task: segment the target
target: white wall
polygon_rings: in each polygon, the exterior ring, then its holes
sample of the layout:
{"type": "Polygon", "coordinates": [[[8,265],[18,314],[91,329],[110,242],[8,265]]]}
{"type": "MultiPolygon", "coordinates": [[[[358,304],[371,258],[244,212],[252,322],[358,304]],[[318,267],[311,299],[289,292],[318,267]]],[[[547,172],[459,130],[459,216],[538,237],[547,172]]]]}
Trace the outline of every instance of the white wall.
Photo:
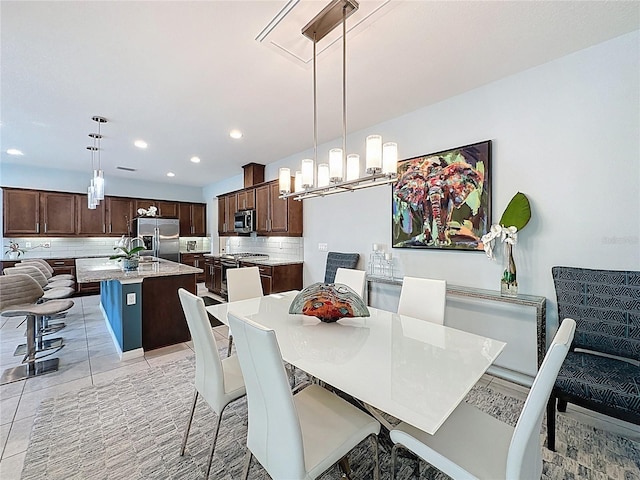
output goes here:
{"type": "MultiPolygon", "coordinates": [[[[640,269],[640,34],[634,32],[384,123],[348,137],[349,152],[358,144],[362,155],[365,135],[381,132],[385,141],[397,141],[402,159],[489,139],[493,140],[493,221],[497,221],[512,196],[518,191],[526,193],[532,204],[532,220],[520,234],[515,252],[520,292],[555,298],[550,269],[559,264],[596,268],[640,269]]],[[[328,243],[329,250],[355,251],[367,258],[373,242],[389,245],[391,237],[391,194],[388,185],[304,201],[305,284],[323,277],[325,252],[318,252],[318,242],[328,243]]],[[[480,252],[446,252],[431,250],[392,249],[401,271],[408,275],[443,278],[452,283],[491,289],[497,289],[502,268],[501,262],[491,262],[480,252]]],[[[269,166],[267,178],[275,178],[279,165],[299,169],[299,162],[309,151],[269,166]]],[[[324,154],[331,144],[319,147],[319,156],[324,154]]],[[[550,316],[554,315],[555,305],[550,305],[550,316]]]]}
{"type": "MultiPolygon", "coordinates": [[[[89,170],[85,173],[48,168],[23,167],[18,163],[7,163],[3,162],[0,168],[0,186],[8,187],[79,193],[86,193],[89,181],[89,170]]],[[[151,182],[138,179],[129,179],[121,177],[110,179],[108,172],[105,172],[105,195],[122,196],[129,196],[135,198],[145,198],[204,203],[203,188],[151,182]]]]}
{"type": "MultiPolygon", "coordinates": [[[[372,133],[381,133],[385,141],[397,141],[402,159],[490,139],[493,141],[493,222],[497,221],[512,196],[518,191],[525,192],[532,204],[532,220],[520,234],[515,252],[520,293],[546,296],[550,337],[557,325],[555,296],[550,267],[557,265],[640,270],[640,35],[637,31],[386,122],[348,136],[348,151],[363,154],[365,136],[372,133]]],[[[326,253],[318,251],[318,243],[327,243],[329,250],[357,252],[367,260],[373,242],[389,245],[391,238],[391,187],[380,186],[353,193],[345,193],[304,201],[304,227],[305,285],[323,279],[326,253]]],[[[446,279],[449,283],[498,290],[503,264],[488,260],[482,252],[445,252],[433,250],[392,249],[400,272],[408,275],[446,279]]],[[[299,170],[300,160],[313,153],[309,150],[267,166],[265,179],[275,179],[280,165],[299,170]]],[[[319,158],[323,158],[332,144],[319,146],[319,158]]],[[[359,269],[367,264],[361,260],[359,269]]]]}

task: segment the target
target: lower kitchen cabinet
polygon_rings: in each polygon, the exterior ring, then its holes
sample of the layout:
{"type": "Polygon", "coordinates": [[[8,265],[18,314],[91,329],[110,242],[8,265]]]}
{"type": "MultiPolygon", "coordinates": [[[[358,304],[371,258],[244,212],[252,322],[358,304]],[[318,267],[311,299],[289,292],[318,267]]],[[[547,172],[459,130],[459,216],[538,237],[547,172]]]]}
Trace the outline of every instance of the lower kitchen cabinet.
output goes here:
{"type": "Polygon", "coordinates": [[[222,296],[222,266],[219,259],[211,257],[205,257],[205,286],[207,290],[218,295],[222,296]]]}
{"type": "Polygon", "coordinates": [[[257,266],[259,269],[264,295],[283,292],[291,290],[301,290],[303,281],[303,263],[294,263],[278,265],[264,265],[248,261],[241,261],[241,267],[257,266]]]}
{"type": "Polygon", "coordinates": [[[184,253],[180,253],[180,263],[198,268],[204,269],[202,273],[196,274],[196,282],[205,282],[206,280],[205,270],[206,268],[205,264],[206,258],[204,254],[184,253]]]}

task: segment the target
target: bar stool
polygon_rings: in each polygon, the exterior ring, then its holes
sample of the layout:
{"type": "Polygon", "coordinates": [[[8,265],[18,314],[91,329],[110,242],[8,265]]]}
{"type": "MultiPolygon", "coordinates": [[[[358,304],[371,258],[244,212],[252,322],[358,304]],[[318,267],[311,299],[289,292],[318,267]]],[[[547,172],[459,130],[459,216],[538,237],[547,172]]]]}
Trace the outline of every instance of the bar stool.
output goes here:
{"type": "Polygon", "coordinates": [[[58,282],[65,282],[68,284],[65,286],[72,286],[75,282],[75,278],[69,274],[53,275],[53,269],[48,263],[43,260],[39,259],[25,259],[15,265],[20,267],[28,265],[33,266],[39,269],[43,274],[49,283],[58,282]]]}
{"type": "MultiPolygon", "coordinates": [[[[57,300],[70,297],[76,291],[72,288],[68,287],[59,287],[51,288],[52,283],[48,284],[46,279],[39,269],[32,265],[20,264],[22,266],[16,267],[9,267],[4,269],[5,275],[11,276],[25,274],[33,278],[43,290],[43,294],[39,301],[40,303],[53,300],[57,300]]],[[[37,352],[53,349],[59,349],[64,345],[62,337],[58,337],[51,339],[43,339],[45,335],[56,333],[67,326],[64,322],[51,323],[52,316],[39,316],[36,331],[37,344],[36,345],[37,352]]],[[[20,344],[15,350],[14,355],[24,355],[27,350],[27,344],[20,344]]],[[[60,318],[59,315],[54,318],[60,318]]]]}
{"type": "Polygon", "coordinates": [[[22,361],[23,365],[11,368],[5,370],[0,378],[0,385],[17,381],[57,371],[59,366],[59,358],[39,360],[45,356],[36,357],[37,350],[36,345],[36,324],[37,318],[56,314],[68,310],[73,306],[74,302],[70,300],[53,300],[42,303],[37,303],[42,296],[44,292],[38,283],[30,276],[26,274],[0,275],[0,313],[5,316],[26,316],[27,326],[27,343],[26,352],[22,361]]]}

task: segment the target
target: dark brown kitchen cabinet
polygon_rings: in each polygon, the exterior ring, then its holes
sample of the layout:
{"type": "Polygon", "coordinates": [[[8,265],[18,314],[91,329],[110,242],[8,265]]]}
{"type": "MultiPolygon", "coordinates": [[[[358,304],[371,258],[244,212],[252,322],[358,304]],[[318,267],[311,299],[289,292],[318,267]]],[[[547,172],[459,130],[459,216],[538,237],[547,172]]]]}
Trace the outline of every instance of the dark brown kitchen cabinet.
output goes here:
{"type": "Polygon", "coordinates": [[[237,210],[241,210],[254,209],[255,207],[255,188],[250,188],[237,193],[236,196],[236,206],[237,210]]]}
{"type": "Polygon", "coordinates": [[[41,231],[46,235],[73,235],[75,232],[75,196],[67,193],[44,192],[40,192],[41,231]]]}
{"type": "Polygon", "coordinates": [[[203,254],[181,253],[180,256],[180,263],[202,269],[204,272],[196,274],[196,282],[205,282],[206,278],[205,271],[205,264],[206,258],[203,254]]]}
{"type": "Polygon", "coordinates": [[[256,188],[256,230],[259,235],[302,236],[302,202],[294,200],[290,198],[284,199],[279,199],[279,188],[278,181],[274,181],[260,186],[256,188]]]}
{"type": "Polygon", "coordinates": [[[3,232],[5,237],[9,236],[24,235],[35,235],[39,234],[40,210],[39,191],[25,190],[3,189],[3,209],[4,227],[3,232]]]}
{"type": "Polygon", "coordinates": [[[234,228],[234,217],[237,210],[237,195],[234,193],[218,197],[218,235],[225,236],[235,235],[234,228]]]}
{"type": "Polygon", "coordinates": [[[180,236],[206,236],[206,205],[204,204],[179,203],[180,236]]]}
{"type": "Polygon", "coordinates": [[[259,270],[264,295],[293,290],[301,290],[303,279],[303,262],[278,265],[263,265],[259,263],[254,263],[250,261],[241,261],[241,267],[257,266],[259,270]]]}
{"type": "Polygon", "coordinates": [[[31,235],[73,235],[75,231],[75,195],[66,193],[16,189],[4,189],[3,204],[4,226],[4,236],[31,235]]]}
{"type": "Polygon", "coordinates": [[[113,235],[130,235],[131,220],[133,216],[133,200],[131,199],[119,197],[107,197],[106,200],[107,233],[113,235]]]}
{"type": "Polygon", "coordinates": [[[98,236],[107,234],[106,225],[106,202],[102,201],[99,203],[95,209],[89,209],[87,203],[87,199],[86,195],[75,195],[77,216],[76,229],[77,235],[98,236]]]}
{"type": "Polygon", "coordinates": [[[157,207],[157,203],[155,200],[143,199],[134,199],[134,216],[139,216],[138,211],[140,209],[149,210],[149,208],[153,206],[154,207],[159,208],[157,207]]]}
{"type": "Polygon", "coordinates": [[[156,204],[158,211],[158,215],[166,217],[179,217],[179,209],[178,202],[157,201],[156,204]]]}

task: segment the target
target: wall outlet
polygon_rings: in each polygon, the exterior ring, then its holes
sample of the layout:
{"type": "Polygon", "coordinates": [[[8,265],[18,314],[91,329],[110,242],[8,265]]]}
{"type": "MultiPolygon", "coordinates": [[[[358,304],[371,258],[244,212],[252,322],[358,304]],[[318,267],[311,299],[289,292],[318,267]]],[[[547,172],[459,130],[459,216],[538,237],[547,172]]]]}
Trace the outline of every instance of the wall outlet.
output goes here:
{"type": "Polygon", "coordinates": [[[25,242],[25,248],[31,248],[32,245],[31,242],[25,242]]]}
{"type": "Polygon", "coordinates": [[[43,248],[49,248],[51,247],[51,243],[49,242],[45,242],[42,244],[43,248]]]}
{"type": "Polygon", "coordinates": [[[136,303],[136,293],[134,292],[132,293],[128,293],[126,296],[126,301],[127,305],[135,305],[136,303]]]}
{"type": "Polygon", "coordinates": [[[326,243],[319,243],[318,246],[318,250],[321,251],[327,251],[328,249],[328,244],[326,243]]]}

